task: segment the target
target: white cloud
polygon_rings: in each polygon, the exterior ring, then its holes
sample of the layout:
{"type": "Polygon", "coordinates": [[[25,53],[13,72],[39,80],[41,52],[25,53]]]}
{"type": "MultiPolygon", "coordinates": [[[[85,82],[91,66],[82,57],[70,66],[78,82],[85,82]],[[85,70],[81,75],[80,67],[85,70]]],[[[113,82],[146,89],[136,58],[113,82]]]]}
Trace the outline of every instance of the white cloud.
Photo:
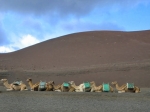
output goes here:
{"type": "Polygon", "coordinates": [[[25,35],[24,34],[21,38],[17,39],[18,38],[14,39],[14,40],[13,44],[8,45],[4,46],[0,46],[0,53],[6,53],[15,51],[29,46],[36,44],[40,42],[40,40],[39,40],[35,37],[29,34],[25,35]]]}
{"type": "Polygon", "coordinates": [[[29,34],[28,35],[24,35],[20,40],[19,38],[19,45],[16,47],[22,48],[36,44],[40,42],[38,39],[35,39],[37,38],[29,34]]]}
{"type": "Polygon", "coordinates": [[[0,53],[3,53],[15,51],[14,50],[12,47],[0,46],[0,53]]]}

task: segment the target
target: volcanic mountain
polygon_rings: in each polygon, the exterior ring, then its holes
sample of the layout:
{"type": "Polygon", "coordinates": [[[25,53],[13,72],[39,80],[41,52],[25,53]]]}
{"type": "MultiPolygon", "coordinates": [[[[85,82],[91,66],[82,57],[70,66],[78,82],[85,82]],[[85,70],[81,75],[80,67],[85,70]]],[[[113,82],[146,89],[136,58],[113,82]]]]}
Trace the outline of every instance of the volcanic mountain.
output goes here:
{"type": "Polygon", "coordinates": [[[138,85],[142,87],[150,87],[149,79],[150,77],[150,31],[145,31],[124,32],[118,31],[93,31],[76,33],[63,36],[53,39],[48,40],[32,46],[14,52],[8,53],[0,54],[0,78],[6,77],[11,80],[18,78],[22,80],[26,79],[27,77],[31,77],[35,80],[41,80],[39,79],[50,81],[48,80],[53,80],[58,83],[62,83],[63,81],[74,80],[78,84],[84,81],[91,81],[93,80],[100,84],[104,82],[118,81],[121,84],[128,82],[133,82],[138,85]]]}

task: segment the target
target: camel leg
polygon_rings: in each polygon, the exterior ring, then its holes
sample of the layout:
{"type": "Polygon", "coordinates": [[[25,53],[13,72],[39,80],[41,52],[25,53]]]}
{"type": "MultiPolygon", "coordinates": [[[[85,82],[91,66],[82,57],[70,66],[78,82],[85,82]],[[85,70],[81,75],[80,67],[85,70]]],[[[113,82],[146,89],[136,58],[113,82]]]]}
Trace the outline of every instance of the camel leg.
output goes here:
{"type": "Polygon", "coordinates": [[[104,92],[101,90],[96,90],[93,92],[104,92]]]}
{"type": "Polygon", "coordinates": [[[101,91],[94,91],[97,92],[103,92],[101,91]]]}
{"type": "Polygon", "coordinates": [[[83,92],[81,91],[77,89],[76,88],[75,92],[83,92]]]}
{"type": "Polygon", "coordinates": [[[135,93],[140,93],[140,91],[138,90],[136,90],[135,93]]]}
{"type": "Polygon", "coordinates": [[[27,86],[22,86],[20,90],[20,91],[27,90],[29,90],[25,87],[27,86]]]}
{"type": "Polygon", "coordinates": [[[113,92],[114,92],[114,90],[110,85],[110,91],[113,92]]]}
{"type": "Polygon", "coordinates": [[[73,90],[69,90],[68,92],[75,92],[73,90]]]}
{"type": "Polygon", "coordinates": [[[59,84],[58,86],[54,86],[54,89],[57,90],[61,89],[61,86],[59,84]]]}
{"type": "Polygon", "coordinates": [[[118,91],[118,93],[125,93],[125,91],[123,89],[122,91],[118,91]]]}
{"type": "Polygon", "coordinates": [[[101,92],[103,92],[103,86],[100,86],[98,91],[101,92]]]}
{"type": "Polygon", "coordinates": [[[5,89],[8,91],[13,91],[14,89],[12,84],[11,83],[10,88],[5,89]]]}
{"type": "Polygon", "coordinates": [[[140,92],[140,88],[139,87],[135,87],[135,93],[139,93],[140,92]]]}
{"type": "Polygon", "coordinates": [[[92,88],[90,92],[95,92],[94,88],[92,88]]]}
{"type": "Polygon", "coordinates": [[[23,91],[23,90],[26,91],[29,89],[25,88],[20,90],[23,91]]]}
{"type": "Polygon", "coordinates": [[[139,93],[140,92],[136,90],[135,93],[139,93]]]}
{"type": "Polygon", "coordinates": [[[57,92],[61,92],[61,90],[54,90],[57,92]]]}
{"type": "Polygon", "coordinates": [[[5,89],[8,91],[13,91],[13,89],[5,89]]]}

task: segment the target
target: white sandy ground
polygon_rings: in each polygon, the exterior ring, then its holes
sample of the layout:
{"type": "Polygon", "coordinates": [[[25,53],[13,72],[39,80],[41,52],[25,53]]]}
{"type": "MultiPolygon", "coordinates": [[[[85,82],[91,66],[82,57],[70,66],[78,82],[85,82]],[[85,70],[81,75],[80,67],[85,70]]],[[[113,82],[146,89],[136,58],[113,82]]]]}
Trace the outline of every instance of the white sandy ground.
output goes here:
{"type": "Polygon", "coordinates": [[[115,92],[113,93],[83,93],[55,92],[48,92],[44,91],[44,92],[39,91],[35,92],[27,91],[19,92],[21,91],[11,91],[7,92],[4,87],[1,86],[0,89],[1,93],[0,94],[0,112],[150,112],[150,88],[141,88],[141,93],[136,94],[134,93],[124,93],[120,94],[115,92]]]}

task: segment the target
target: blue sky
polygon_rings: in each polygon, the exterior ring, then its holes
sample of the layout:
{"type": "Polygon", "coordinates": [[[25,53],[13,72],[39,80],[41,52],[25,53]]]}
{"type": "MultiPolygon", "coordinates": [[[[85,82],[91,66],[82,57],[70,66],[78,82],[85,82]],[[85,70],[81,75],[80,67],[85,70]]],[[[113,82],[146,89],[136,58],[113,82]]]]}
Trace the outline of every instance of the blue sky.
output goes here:
{"type": "Polygon", "coordinates": [[[72,33],[78,32],[98,30],[128,31],[150,30],[150,0],[0,0],[0,53],[4,53],[11,52],[33,45],[40,42],[60,36],[72,33]]]}

